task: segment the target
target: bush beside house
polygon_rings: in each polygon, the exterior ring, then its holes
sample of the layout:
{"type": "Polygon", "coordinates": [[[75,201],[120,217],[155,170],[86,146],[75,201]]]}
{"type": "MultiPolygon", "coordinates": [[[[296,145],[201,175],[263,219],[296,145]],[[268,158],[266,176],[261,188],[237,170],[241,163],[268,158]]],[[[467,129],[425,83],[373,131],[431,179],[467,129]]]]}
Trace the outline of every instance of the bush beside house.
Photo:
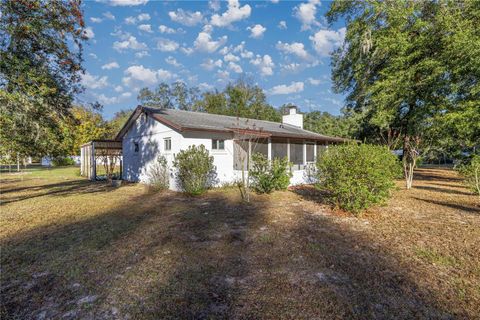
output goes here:
{"type": "Polygon", "coordinates": [[[390,195],[391,191],[395,186],[394,180],[400,175],[400,167],[395,155],[394,155],[385,147],[363,144],[347,144],[329,147],[320,157],[317,162],[317,177],[318,181],[316,187],[320,190],[325,192],[329,201],[334,205],[343,209],[357,214],[375,204],[380,204],[386,200],[390,195]]]}
{"type": "Polygon", "coordinates": [[[287,159],[274,159],[270,161],[268,159],[265,155],[258,153],[252,154],[252,167],[249,171],[250,178],[252,182],[252,186],[255,191],[259,193],[270,193],[275,190],[286,190],[290,183],[290,179],[292,175],[291,170],[291,166],[287,159]]]}
{"type": "Polygon", "coordinates": [[[214,159],[203,145],[197,146],[192,145],[188,149],[180,151],[176,156],[173,164],[176,169],[176,177],[179,188],[186,193],[192,195],[198,195],[203,193],[208,189],[215,185],[216,181],[216,168],[213,163],[214,159]]]}
{"type": "Polygon", "coordinates": [[[149,171],[147,175],[147,185],[156,191],[163,191],[169,189],[169,170],[167,160],[164,155],[159,155],[155,161],[151,166],[149,171]]]}

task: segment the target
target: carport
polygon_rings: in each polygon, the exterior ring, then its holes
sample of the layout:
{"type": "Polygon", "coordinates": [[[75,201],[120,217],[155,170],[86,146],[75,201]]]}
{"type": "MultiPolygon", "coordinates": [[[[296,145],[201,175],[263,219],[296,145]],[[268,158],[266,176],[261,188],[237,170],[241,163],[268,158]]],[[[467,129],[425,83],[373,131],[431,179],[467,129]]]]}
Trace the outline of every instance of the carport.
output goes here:
{"type": "Polygon", "coordinates": [[[81,154],[80,158],[81,162],[80,171],[81,176],[86,177],[91,180],[107,180],[110,173],[110,178],[122,179],[122,142],[113,140],[93,140],[81,146],[81,154]]]}

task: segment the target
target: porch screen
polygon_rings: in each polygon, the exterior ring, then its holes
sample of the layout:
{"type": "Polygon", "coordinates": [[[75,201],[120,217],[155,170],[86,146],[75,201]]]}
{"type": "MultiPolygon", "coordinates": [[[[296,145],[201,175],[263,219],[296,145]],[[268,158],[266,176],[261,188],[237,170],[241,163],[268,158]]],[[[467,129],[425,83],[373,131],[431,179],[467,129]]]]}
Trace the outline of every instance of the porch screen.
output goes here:
{"type": "Polygon", "coordinates": [[[234,143],[234,170],[245,170],[247,169],[247,165],[248,149],[249,149],[248,145],[248,141],[240,140],[235,140],[234,143]]]}
{"type": "Polygon", "coordinates": [[[251,150],[252,154],[256,153],[260,153],[268,157],[268,140],[266,139],[261,139],[257,140],[253,140],[251,143],[251,150]]]}
{"type": "Polygon", "coordinates": [[[310,143],[307,143],[306,146],[306,161],[309,162],[313,162],[315,161],[314,148],[314,144],[310,143]]]}
{"type": "Polygon", "coordinates": [[[297,165],[302,165],[303,163],[303,143],[301,142],[292,142],[291,140],[290,145],[290,162],[297,165]]]}
{"type": "Polygon", "coordinates": [[[277,158],[281,159],[286,158],[288,154],[287,151],[288,150],[287,147],[288,147],[286,139],[285,141],[279,140],[272,140],[272,145],[271,143],[272,149],[272,158],[277,158]]]}

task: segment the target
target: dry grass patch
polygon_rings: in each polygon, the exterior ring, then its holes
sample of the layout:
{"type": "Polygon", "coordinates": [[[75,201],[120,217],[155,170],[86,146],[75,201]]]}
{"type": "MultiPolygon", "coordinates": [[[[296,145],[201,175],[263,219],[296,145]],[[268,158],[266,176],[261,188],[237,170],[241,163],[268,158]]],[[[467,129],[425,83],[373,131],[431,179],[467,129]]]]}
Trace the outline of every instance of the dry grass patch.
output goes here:
{"type": "Polygon", "coordinates": [[[398,190],[387,206],[374,209],[361,218],[333,212],[321,202],[321,196],[308,189],[254,196],[251,204],[242,203],[235,189],[214,190],[203,196],[193,198],[170,192],[161,194],[148,192],[141,186],[132,183],[114,189],[101,183],[91,183],[75,176],[73,169],[62,171],[38,172],[23,176],[2,175],[1,214],[2,318],[27,319],[31,318],[162,319],[195,318],[263,319],[320,318],[474,318],[479,314],[480,296],[480,216],[475,196],[469,194],[453,172],[448,170],[419,170],[416,188],[410,191],[398,190]]]}

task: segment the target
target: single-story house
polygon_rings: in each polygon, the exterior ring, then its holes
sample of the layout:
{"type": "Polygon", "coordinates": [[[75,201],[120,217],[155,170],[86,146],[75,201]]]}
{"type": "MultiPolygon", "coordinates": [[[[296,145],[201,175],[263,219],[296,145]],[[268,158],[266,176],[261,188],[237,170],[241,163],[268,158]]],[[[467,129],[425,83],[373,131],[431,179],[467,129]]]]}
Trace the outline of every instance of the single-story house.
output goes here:
{"type": "MultiPolygon", "coordinates": [[[[293,176],[291,180],[292,185],[309,182],[308,165],[315,162],[318,153],[330,144],[345,142],[342,138],[326,136],[303,129],[303,115],[297,112],[297,107],[290,107],[288,114],[284,115],[282,123],[197,112],[168,109],[161,109],[138,106],[118,134],[116,140],[122,142],[123,165],[122,178],[127,181],[146,182],[149,169],[160,154],[165,156],[171,169],[175,154],[187,148],[191,145],[204,145],[214,159],[219,184],[231,183],[239,179],[247,157],[245,156],[257,152],[264,153],[269,159],[287,157],[293,165],[293,176]]],[[[176,191],[177,187],[173,170],[170,179],[170,188],[176,191]]]]}

